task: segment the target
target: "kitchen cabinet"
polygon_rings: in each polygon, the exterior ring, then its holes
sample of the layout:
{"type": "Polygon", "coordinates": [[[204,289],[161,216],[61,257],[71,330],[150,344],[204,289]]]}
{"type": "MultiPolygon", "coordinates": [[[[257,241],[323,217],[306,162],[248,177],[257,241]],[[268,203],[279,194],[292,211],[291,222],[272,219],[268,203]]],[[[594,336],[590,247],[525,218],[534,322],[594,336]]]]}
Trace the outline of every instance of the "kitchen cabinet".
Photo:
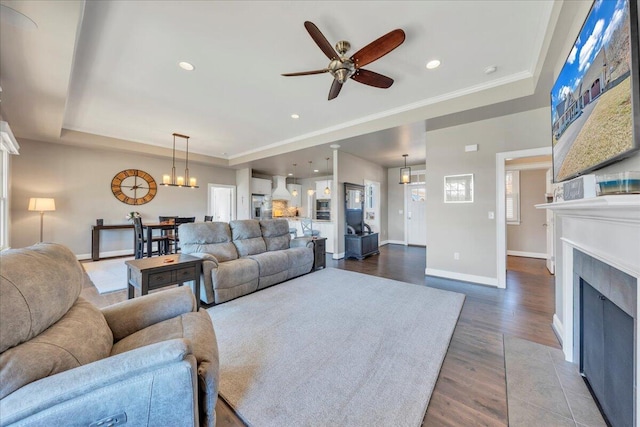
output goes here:
{"type": "Polygon", "coordinates": [[[251,193],[254,194],[271,195],[271,180],[258,178],[251,178],[251,193]]]}
{"type": "Polygon", "coordinates": [[[302,196],[302,185],[296,184],[287,184],[287,189],[291,194],[291,199],[288,204],[289,207],[299,207],[301,206],[302,196]],[[295,197],[293,194],[293,189],[297,190],[297,194],[295,197]]]}
{"type": "Polygon", "coordinates": [[[320,180],[322,181],[317,181],[315,182],[316,186],[316,199],[331,199],[331,194],[328,194],[328,195],[324,193],[325,189],[328,186],[331,190],[332,186],[332,180],[320,180]]]}

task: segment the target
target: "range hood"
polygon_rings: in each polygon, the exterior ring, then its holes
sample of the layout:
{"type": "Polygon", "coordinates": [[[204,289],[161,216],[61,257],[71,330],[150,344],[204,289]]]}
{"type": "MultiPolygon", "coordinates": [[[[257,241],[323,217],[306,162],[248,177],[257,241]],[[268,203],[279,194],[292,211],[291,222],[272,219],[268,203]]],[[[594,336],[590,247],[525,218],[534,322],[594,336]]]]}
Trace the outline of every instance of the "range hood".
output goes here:
{"type": "Polygon", "coordinates": [[[291,195],[286,187],[286,176],[274,176],[273,178],[275,182],[275,188],[272,193],[272,200],[282,200],[291,201],[291,195]]]}

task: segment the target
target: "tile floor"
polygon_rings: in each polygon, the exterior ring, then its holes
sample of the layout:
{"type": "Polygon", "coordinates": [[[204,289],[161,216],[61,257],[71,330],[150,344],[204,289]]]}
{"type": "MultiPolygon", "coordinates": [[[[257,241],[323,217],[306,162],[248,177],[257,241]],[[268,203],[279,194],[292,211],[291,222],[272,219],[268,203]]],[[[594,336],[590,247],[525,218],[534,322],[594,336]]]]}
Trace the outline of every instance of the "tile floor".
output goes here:
{"type": "Polygon", "coordinates": [[[607,427],[592,397],[579,373],[577,365],[565,361],[561,350],[513,337],[505,336],[504,341],[509,421],[510,427],[558,426],[583,427],[607,427]]]}

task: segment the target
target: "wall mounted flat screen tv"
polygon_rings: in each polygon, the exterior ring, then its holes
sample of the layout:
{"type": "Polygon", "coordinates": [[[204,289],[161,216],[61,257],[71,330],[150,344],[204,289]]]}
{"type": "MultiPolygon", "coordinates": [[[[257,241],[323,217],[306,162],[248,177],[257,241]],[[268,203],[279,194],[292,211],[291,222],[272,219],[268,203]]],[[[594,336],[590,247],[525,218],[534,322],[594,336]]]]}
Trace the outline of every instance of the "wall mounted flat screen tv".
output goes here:
{"type": "Polygon", "coordinates": [[[639,70],[638,7],[637,0],[596,0],[591,9],[560,73],[551,90],[552,143],[554,182],[564,181],[595,170],[627,157],[640,149],[640,117],[639,70]]]}

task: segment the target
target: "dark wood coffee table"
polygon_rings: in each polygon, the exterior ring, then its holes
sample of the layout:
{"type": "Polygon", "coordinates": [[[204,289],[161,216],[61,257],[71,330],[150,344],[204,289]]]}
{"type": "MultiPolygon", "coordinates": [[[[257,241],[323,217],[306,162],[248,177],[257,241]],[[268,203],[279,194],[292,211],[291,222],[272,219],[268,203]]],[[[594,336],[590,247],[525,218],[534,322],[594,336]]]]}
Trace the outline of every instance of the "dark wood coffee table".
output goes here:
{"type": "Polygon", "coordinates": [[[128,291],[128,299],[134,298],[136,288],[140,289],[141,295],[147,295],[149,291],[177,284],[181,286],[186,282],[194,281],[194,292],[198,309],[200,305],[200,277],[202,269],[202,259],[190,255],[180,254],[169,255],[126,261],[127,269],[128,291]]]}

